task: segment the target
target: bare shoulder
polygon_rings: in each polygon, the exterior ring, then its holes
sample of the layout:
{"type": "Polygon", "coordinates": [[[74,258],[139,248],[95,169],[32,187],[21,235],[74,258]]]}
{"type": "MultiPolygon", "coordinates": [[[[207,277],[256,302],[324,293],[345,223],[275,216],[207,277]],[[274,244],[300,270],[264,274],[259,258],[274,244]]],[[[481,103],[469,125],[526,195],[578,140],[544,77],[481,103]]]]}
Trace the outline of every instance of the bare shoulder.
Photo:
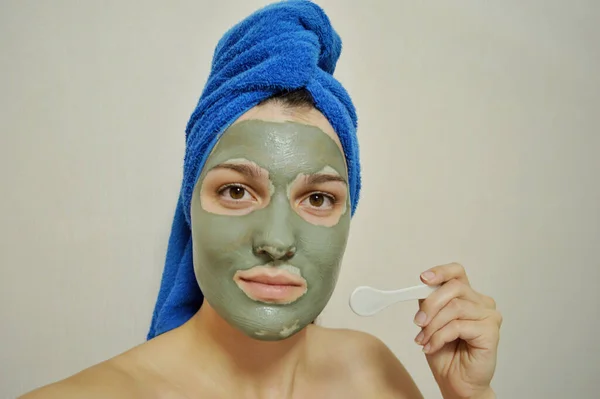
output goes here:
{"type": "Polygon", "coordinates": [[[368,333],[346,329],[332,329],[315,326],[314,330],[315,340],[320,348],[327,348],[324,354],[329,359],[336,359],[327,362],[335,361],[345,374],[344,379],[351,383],[353,391],[361,397],[369,397],[407,399],[422,399],[422,395],[415,384],[411,376],[391,350],[378,338],[368,333]]]}
{"type": "Polygon", "coordinates": [[[38,389],[23,396],[18,399],[125,399],[148,399],[168,397],[174,399],[185,397],[177,385],[171,382],[173,365],[177,365],[183,356],[185,345],[177,345],[178,339],[178,328],[151,340],[143,343],[123,353],[61,381],[38,389]]]}
{"type": "MultiPolygon", "coordinates": [[[[168,390],[164,380],[161,375],[148,364],[145,358],[156,358],[156,348],[164,339],[146,342],[115,357],[84,370],[68,378],[35,390],[18,399],[77,399],[83,398],[90,399],[134,399],[139,398],[148,399],[156,397],[168,390]]],[[[181,397],[171,393],[170,397],[181,397]]]]}
{"type": "Polygon", "coordinates": [[[62,399],[81,398],[83,397],[91,399],[112,398],[116,399],[127,398],[134,398],[139,397],[141,393],[136,387],[135,379],[128,373],[120,368],[112,359],[89,368],[61,381],[43,387],[22,396],[18,399],[62,399]]]}

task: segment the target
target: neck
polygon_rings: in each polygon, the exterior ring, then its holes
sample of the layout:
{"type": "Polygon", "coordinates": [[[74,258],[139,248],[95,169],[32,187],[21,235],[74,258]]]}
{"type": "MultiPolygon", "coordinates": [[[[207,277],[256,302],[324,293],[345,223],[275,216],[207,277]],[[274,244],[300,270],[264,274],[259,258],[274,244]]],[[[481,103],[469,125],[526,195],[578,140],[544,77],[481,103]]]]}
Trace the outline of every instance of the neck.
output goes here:
{"type": "Polygon", "coordinates": [[[202,357],[211,361],[213,370],[230,381],[236,381],[233,385],[237,385],[241,388],[248,389],[247,384],[251,385],[260,391],[268,390],[284,397],[291,393],[295,376],[304,359],[306,336],[306,328],[286,339],[278,341],[262,341],[251,338],[227,323],[205,300],[200,310],[186,325],[194,346],[202,353],[202,357]]]}

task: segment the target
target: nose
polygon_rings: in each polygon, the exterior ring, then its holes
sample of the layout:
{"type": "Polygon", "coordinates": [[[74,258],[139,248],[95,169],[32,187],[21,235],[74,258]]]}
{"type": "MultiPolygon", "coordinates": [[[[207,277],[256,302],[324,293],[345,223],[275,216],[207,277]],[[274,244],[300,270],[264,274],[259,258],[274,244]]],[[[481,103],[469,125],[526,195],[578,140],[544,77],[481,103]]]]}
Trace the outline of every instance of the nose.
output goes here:
{"type": "Polygon", "coordinates": [[[281,242],[274,242],[273,245],[265,244],[256,246],[254,252],[255,255],[259,257],[270,261],[289,260],[294,256],[296,250],[294,246],[286,245],[281,242]]]}
{"type": "Polygon", "coordinates": [[[292,258],[296,253],[295,238],[293,229],[290,219],[290,212],[292,212],[287,196],[282,196],[285,198],[276,198],[274,196],[270,204],[261,212],[263,217],[260,218],[258,227],[253,242],[253,251],[256,256],[267,262],[275,261],[288,260],[292,258]]]}

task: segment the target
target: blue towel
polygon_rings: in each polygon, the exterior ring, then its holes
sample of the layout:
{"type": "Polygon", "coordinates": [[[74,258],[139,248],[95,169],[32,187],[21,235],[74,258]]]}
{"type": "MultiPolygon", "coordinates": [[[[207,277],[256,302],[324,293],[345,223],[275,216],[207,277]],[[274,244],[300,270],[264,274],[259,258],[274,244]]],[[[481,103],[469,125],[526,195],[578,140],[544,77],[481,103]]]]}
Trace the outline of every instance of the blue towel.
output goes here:
{"type": "Polygon", "coordinates": [[[183,180],[170,235],[164,271],[148,337],[149,339],[180,326],[190,319],[201,307],[203,296],[195,277],[193,268],[190,220],[190,200],[196,181],[209,154],[223,132],[241,115],[262,101],[282,91],[306,88],[313,96],[316,106],[326,117],[339,136],[347,161],[352,215],[358,203],[360,188],[360,170],[358,144],[356,136],[357,118],[354,106],[346,90],[332,75],[341,52],[341,39],[332,27],[327,16],[319,6],[307,0],[288,0],[266,6],[231,28],[222,38],[215,49],[210,75],[197,105],[187,125],[183,180]]]}

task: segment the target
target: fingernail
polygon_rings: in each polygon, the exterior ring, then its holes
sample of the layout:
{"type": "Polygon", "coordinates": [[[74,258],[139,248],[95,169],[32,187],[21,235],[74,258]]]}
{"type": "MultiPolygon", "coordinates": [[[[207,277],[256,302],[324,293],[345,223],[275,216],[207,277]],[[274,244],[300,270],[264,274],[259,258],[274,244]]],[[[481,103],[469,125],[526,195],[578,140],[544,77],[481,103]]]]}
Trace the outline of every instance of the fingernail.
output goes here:
{"type": "Polygon", "coordinates": [[[432,345],[428,344],[423,348],[423,352],[426,353],[428,353],[430,351],[431,347],[431,346],[432,345]]]}
{"type": "Polygon", "coordinates": [[[422,272],[421,277],[426,281],[432,281],[435,277],[435,273],[431,271],[427,271],[423,273],[422,272]]]}
{"type": "Polygon", "coordinates": [[[418,345],[419,344],[421,343],[424,337],[424,332],[422,331],[416,336],[415,341],[418,345]]]}
{"type": "Polygon", "coordinates": [[[423,327],[424,326],[427,319],[427,315],[422,311],[419,311],[416,315],[414,319],[414,323],[419,326],[423,327]]]}

